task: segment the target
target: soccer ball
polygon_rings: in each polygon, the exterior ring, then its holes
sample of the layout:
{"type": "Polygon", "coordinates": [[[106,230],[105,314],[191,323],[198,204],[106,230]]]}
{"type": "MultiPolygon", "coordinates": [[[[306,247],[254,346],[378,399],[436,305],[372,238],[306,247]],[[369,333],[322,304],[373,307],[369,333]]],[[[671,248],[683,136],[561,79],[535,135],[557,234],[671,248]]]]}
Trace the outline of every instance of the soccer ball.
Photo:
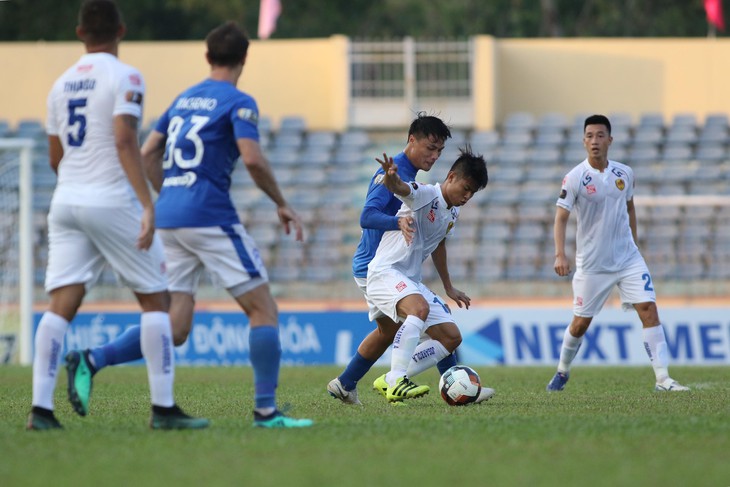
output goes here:
{"type": "Polygon", "coordinates": [[[439,388],[441,396],[448,405],[455,406],[465,405],[475,402],[479,395],[481,390],[481,383],[480,378],[476,371],[467,366],[458,365],[450,368],[442,375],[439,381],[439,388]]]}

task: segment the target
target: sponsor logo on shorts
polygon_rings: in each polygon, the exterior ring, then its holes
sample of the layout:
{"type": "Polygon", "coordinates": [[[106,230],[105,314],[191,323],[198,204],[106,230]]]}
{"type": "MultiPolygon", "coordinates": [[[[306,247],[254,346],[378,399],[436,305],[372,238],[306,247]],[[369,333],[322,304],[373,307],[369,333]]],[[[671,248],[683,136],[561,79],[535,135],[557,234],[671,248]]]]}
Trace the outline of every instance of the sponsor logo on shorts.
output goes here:
{"type": "Polygon", "coordinates": [[[616,179],[615,182],[617,188],[622,191],[625,189],[625,184],[624,180],[619,178],[620,179],[616,179]]]}
{"type": "Polygon", "coordinates": [[[575,300],[575,304],[578,306],[583,306],[583,298],[580,296],[576,296],[575,300]]]}
{"type": "Polygon", "coordinates": [[[400,292],[407,288],[407,284],[403,281],[401,281],[395,286],[397,291],[400,292]]]}

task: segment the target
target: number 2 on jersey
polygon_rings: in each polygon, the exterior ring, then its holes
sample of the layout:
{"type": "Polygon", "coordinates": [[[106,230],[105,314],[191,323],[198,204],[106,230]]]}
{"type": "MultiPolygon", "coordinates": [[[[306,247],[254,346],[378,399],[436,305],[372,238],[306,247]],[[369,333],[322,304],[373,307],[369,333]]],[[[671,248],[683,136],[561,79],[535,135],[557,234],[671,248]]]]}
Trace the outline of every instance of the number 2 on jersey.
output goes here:
{"type": "Polygon", "coordinates": [[[209,120],[209,117],[193,115],[190,120],[192,126],[185,127],[184,131],[185,121],[182,117],[176,116],[171,119],[168,127],[165,154],[163,161],[163,169],[168,169],[172,167],[173,163],[183,169],[188,169],[196,167],[200,164],[203,158],[204,150],[204,144],[199,135],[200,130],[204,127],[209,120]],[[193,143],[194,150],[192,157],[186,158],[183,150],[178,146],[178,142],[181,137],[193,143]]]}

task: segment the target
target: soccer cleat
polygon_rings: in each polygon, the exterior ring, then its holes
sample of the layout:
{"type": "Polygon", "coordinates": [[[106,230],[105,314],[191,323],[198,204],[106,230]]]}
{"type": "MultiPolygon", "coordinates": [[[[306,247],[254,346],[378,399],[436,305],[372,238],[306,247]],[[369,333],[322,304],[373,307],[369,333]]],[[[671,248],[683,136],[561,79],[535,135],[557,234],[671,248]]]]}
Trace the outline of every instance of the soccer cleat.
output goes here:
{"type": "Polygon", "coordinates": [[[562,373],[564,372],[556,372],[552,379],[548,384],[546,388],[548,392],[558,391],[562,391],[569,379],[569,372],[562,373]]]}
{"type": "Polygon", "coordinates": [[[176,405],[169,407],[160,407],[152,405],[152,414],[150,420],[150,428],[160,430],[173,430],[196,429],[203,429],[208,427],[210,423],[207,418],[198,418],[192,417],[186,414],[176,405]]]}
{"type": "Polygon", "coordinates": [[[397,380],[395,385],[392,387],[388,387],[385,394],[386,399],[390,402],[401,401],[405,399],[411,399],[421,397],[429,393],[431,387],[423,385],[420,386],[414,383],[405,376],[403,376],[397,380]]]}
{"type": "Polygon", "coordinates": [[[63,427],[54,415],[53,411],[45,410],[39,411],[38,408],[33,408],[28,417],[26,428],[28,430],[34,430],[38,431],[42,430],[63,429],[63,427]]]}
{"type": "Polygon", "coordinates": [[[690,391],[690,388],[680,384],[676,381],[670,378],[666,378],[662,383],[656,383],[655,387],[655,391],[690,391]]]}
{"type": "Polygon", "coordinates": [[[359,405],[363,405],[358,398],[357,388],[350,391],[345,390],[338,377],[328,382],[327,389],[330,395],[346,404],[359,405]]]}
{"type": "Polygon", "coordinates": [[[494,389],[486,387],[482,387],[480,391],[479,395],[474,402],[474,404],[488,401],[489,399],[493,397],[495,392],[494,389]]]}
{"type": "Polygon", "coordinates": [[[89,409],[89,402],[93,384],[92,379],[93,375],[85,352],[71,351],[65,357],[68,384],[67,388],[68,394],[68,398],[75,412],[81,416],[86,416],[89,409]]]}
{"type": "Polygon", "coordinates": [[[310,419],[298,419],[285,416],[281,411],[277,410],[270,414],[271,415],[264,416],[254,410],[254,421],[253,425],[257,427],[273,429],[278,428],[303,428],[312,426],[314,422],[310,419]]]}
{"type": "Polygon", "coordinates": [[[373,383],[373,389],[380,393],[384,397],[386,397],[386,393],[388,388],[388,384],[385,379],[387,375],[383,374],[383,375],[375,379],[373,383]]]}

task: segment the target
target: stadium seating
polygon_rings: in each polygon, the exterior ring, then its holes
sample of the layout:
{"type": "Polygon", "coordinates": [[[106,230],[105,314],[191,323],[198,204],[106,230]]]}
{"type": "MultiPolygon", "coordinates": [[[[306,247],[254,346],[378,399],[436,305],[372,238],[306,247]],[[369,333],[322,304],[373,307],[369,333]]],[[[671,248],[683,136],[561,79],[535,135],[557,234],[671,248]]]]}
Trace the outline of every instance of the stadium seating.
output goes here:
{"type": "MultiPolygon", "coordinates": [[[[584,113],[571,118],[552,112],[541,116],[520,112],[507,115],[499,128],[487,131],[454,130],[441,159],[431,171],[418,176],[424,182],[442,182],[460,147],[467,144],[488,159],[490,183],[463,211],[455,238],[449,244],[451,278],[489,284],[496,281],[554,281],[552,228],[555,203],[563,175],[587,156],[582,143],[584,113]]],[[[285,195],[302,216],[307,238],[303,245],[282,233],[272,202],[257,188],[241,164],[233,173],[231,194],[243,221],[256,240],[274,281],[322,283],[349,277],[350,259],[360,235],[359,216],[368,184],[377,166],[373,159],[384,152],[394,155],[404,148],[400,132],[389,139],[356,128],[341,132],[308,129],[302,116],[283,117],[277,129],[266,116],[260,119],[261,143],[285,195]]],[[[643,113],[635,120],[626,113],[611,113],[614,139],[609,156],[633,167],[637,181],[636,196],[699,195],[730,195],[729,153],[730,125],[726,114],[712,114],[701,120],[691,113],[678,114],[667,120],[658,113],[643,113]]],[[[637,206],[640,246],[656,280],[730,280],[730,218],[726,207],[702,206],[637,206]]],[[[41,121],[26,120],[14,127],[0,120],[0,136],[31,136],[41,148],[34,160],[34,208],[39,229],[36,252],[37,284],[41,284],[47,256],[45,218],[56,179],[46,159],[47,143],[41,121]]],[[[17,169],[0,175],[0,186],[18,187],[17,169]]],[[[575,245],[575,222],[571,219],[568,231],[568,248],[575,245]]],[[[423,269],[426,279],[438,279],[429,262],[423,269]]],[[[115,283],[112,272],[104,273],[103,283],[115,283]]]]}

